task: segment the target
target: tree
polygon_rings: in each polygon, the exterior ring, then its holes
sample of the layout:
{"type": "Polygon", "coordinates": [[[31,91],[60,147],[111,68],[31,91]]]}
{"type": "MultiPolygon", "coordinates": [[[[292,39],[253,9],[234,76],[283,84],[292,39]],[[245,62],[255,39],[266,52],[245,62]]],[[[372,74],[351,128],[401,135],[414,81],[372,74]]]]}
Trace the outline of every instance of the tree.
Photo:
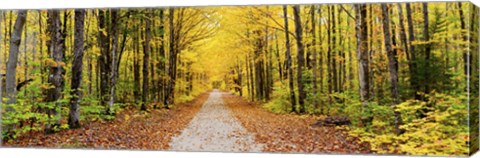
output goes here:
{"type": "Polygon", "coordinates": [[[409,40],[410,49],[409,47],[410,60],[409,63],[410,64],[412,68],[410,72],[410,84],[414,91],[414,95],[416,99],[420,99],[420,95],[416,92],[419,92],[420,90],[420,85],[418,84],[417,65],[417,61],[416,57],[415,46],[413,43],[414,40],[415,42],[415,35],[414,26],[413,22],[411,5],[410,3],[406,3],[407,19],[408,24],[409,40]]]}
{"type": "Polygon", "coordinates": [[[58,10],[48,10],[48,28],[47,32],[50,37],[48,44],[48,49],[52,59],[49,64],[49,68],[48,83],[52,85],[52,87],[47,89],[45,101],[54,104],[54,108],[46,110],[49,117],[50,118],[54,117],[54,123],[50,122],[46,124],[45,131],[47,133],[53,133],[55,128],[60,126],[61,116],[60,109],[61,103],[57,101],[61,98],[64,85],[64,80],[63,76],[64,72],[64,68],[65,63],[63,62],[64,54],[64,37],[60,28],[61,24],[60,19],[60,15],[58,10]]]}
{"type": "MultiPolygon", "coordinates": [[[[144,111],[146,110],[147,101],[148,85],[149,87],[148,80],[148,68],[149,62],[150,46],[151,26],[151,22],[149,18],[146,18],[145,29],[145,36],[143,56],[144,60],[143,69],[143,88],[141,110],[144,111]]],[[[151,15],[151,10],[147,10],[147,15],[151,15]]],[[[150,17],[152,16],[147,16],[150,17]]]]}
{"type": "Polygon", "coordinates": [[[81,93],[80,89],[79,89],[82,82],[83,62],[84,50],[84,29],[85,9],[75,9],[75,31],[74,52],[74,56],[72,68],[72,79],[71,83],[72,91],[72,97],[70,100],[70,108],[68,122],[70,128],[80,128],[80,106],[79,104],[81,93]]]}
{"type": "MultiPolygon", "coordinates": [[[[27,12],[26,10],[19,10],[17,14],[17,18],[13,29],[13,34],[11,34],[10,39],[10,44],[9,55],[6,68],[6,95],[7,99],[8,99],[6,103],[7,105],[16,103],[17,88],[16,81],[16,70],[18,59],[19,48],[21,41],[21,37],[25,22],[26,22],[26,18],[27,12]]],[[[8,133],[9,133],[13,130],[14,126],[12,125],[7,125],[4,130],[8,133]]],[[[7,112],[13,111],[15,109],[11,108],[13,107],[7,106],[6,111],[7,112]]]]}
{"type": "MultiPolygon", "coordinates": [[[[390,20],[389,15],[388,8],[387,4],[382,3],[384,4],[381,4],[382,10],[382,16],[384,39],[385,48],[387,53],[388,59],[388,64],[390,75],[390,80],[391,88],[390,86],[392,102],[393,109],[395,109],[396,105],[399,104],[398,80],[397,63],[398,63],[396,53],[395,53],[393,48],[392,47],[392,38],[390,34],[390,20]]],[[[400,123],[399,112],[394,112],[395,114],[395,132],[397,135],[401,133],[399,127],[400,123]]]]}
{"type": "MultiPolygon", "coordinates": [[[[356,16],[356,27],[357,49],[357,54],[359,62],[359,75],[360,93],[361,101],[363,106],[363,110],[367,110],[368,106],[369,94],[369,79],[368,60],[367,30],[368,30],[366,20],[366,4],[355,4],[356,16]]],[[[362,120],[364,124],[369,122],[370,118],[363,118],[362,120]]]]}
{"type": "MultiPolygon", "coordinates": [[[[469,61],[468,57],[469,52],[467,51],[470,49],[465,49],[464,53],[463,51],[464,69],[464,75],[465,75],[467,80],[471,79],[470,78],[469,71],[469,61]]],[[[464,15],[462,7],[462,2],[458,2],[458,7],[460,22],[460,27],[462,30],[466,30],[466,26],[464,18],[464,15]]],[[[468,33],[462,33],[462,40],[464,41],[468,41],[468,33]]],[[[468,91],[468,89],[466,86],[465,91],[468,91]]],[[[471,12],[473,12],[472,10],[471,12]]]]}
{"type": "Polygon", "coordinates": [[[176,63],[176,57],[177,55],[175,50],[176,50],[175,36],[174,21],[174,17],[175,9],[173,8],[169,8],[169,43],[170,41],[169,48],[169,57],[168,78],[168,84],[166,94],[164,101],[164,108],[169,109],[169,105],[173,103],[175,81],[176,73],[175,75],[176,63]]]}
{"type": "Polygon", "coordinates": [[[304,82],[302,78],[303,72],[303,68],[305,64],[304,51],[304,47],[302,39],[303,29],[302,30],[302,25],[300,17],[300,11],[301,13],[300,6],[298,5],[293,6],[294,14],[295,30],[296,34],[297,54],[297,84],[298,88],[299,98],[300,113],[304,113],[305,111],[305,104],[306,92],[304,88],[304,82]]]}
{"type": "Polygon", "coordinates": [[[317,24],[315,20],[315,6],[313,5],[312,4],[310,12],[311,16],[311,25],[312,43],[312,51],[313,55],[311,61],[312,59],[313,78],[312,85],[313,83],[313,91],[314,99],[313,104],[316,109],[318,105],[317,98],[317,58],[317,54],[316,49],[317,45],[316,38],[316,33],[315,29],[317,24]]]}
{"type": "Polygon", "coordinates": [[[429,22],[428,7],[428,3],[424,2],[423,4],[422,2],[424,23],[423,37],[425,42],[427,43],[425,47],[425,65],[424,78],[423,78],[425,82],[424,83],[425,88],[424,91],[425,94],[429,94],[430,92],[430,74],[428,70],[430,66],[431,52],[430,34],[429,31],[429,22]]]}
{"type": "Polygon", "coordinates": [[[118,54],[118,48],[119,26],[118,21],[119,19],[118,14],[118,10],[112,10],[111,12],[112,16],[111,19],[112,33],[113,35],[112,40],[112,44],[110,52],[111,52],[111,60],[112,60],[110,64],[111,64],[110,68],[111,70],[109,78],[110,82],[109,88],[109,100],[107,109],[106,113],[110,115],[114,114],[113,108],[115,100],[115,91],[118,74],[117,68],[116,64],[119,59],[118,54]]]}
{"type": "Polygon", "coordinates": [[[286,65],[288,73],[287,75],[289,80],[288,79],[289,85],[289,92],[290,100],[292,108],[291,110],[292,112],[295,111],[296,99],[294,89],[293,73],[292,62],[290,51],[290,42],[288,28],[289,28],[288,23],[288,9],[286,5],[283,6],[283,11],[285,30],[285,37],[286,43],[285,41],[286,52],[285,57],[286,55],[286,65]]]}
{"type": "MultiPolygon", "coordinates": [[[[105,10],[99,10],[98,16],[98,20],[97,18],[99,28],[98,35],[98,44],[100,48],[100,54],[97,61],[99,81],[100,81],[99,86],[100,105],[107,106],[107,102],[109,98],[108,96],[110,88],[109,89],[110,83],[109,75],[111,71],[111,66],[110,68],[111,62],[111,52],[109,52],[110,46],[109,38],[110,33],[106,31],[108,28],[106,19],[108,19],[107,17],[107,13],[109,13],[105,10]]],[[[105,114],[109,112],[108,108],[104,108],[106,109],[105,114]]]]}

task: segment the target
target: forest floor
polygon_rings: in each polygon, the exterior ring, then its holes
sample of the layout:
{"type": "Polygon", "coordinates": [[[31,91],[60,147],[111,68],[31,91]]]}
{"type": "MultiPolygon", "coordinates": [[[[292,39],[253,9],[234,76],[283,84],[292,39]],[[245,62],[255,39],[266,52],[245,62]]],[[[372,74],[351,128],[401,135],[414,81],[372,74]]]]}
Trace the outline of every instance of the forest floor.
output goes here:
{"type": "Polygon", "coordinates": [[[363,154],[370,153],[369,145],[364,143],[359,143],[359,139],[348,136],[347,131],[343,129],[329,126],[313,127],[312,124],[318,120],[319,117],[307,115],[285,114],[275,114],[267,111],[261,107],[254,103],[247,101],[243,98],[232,94],[224,94],[223,99],[228,107],[230,108],[235,116],[249,132],[255,135],[256,142],[265,145],[263,149],[264,152],[306,153],[322,153],[353,154],[363,154]]]}
{"type": "Polygon", "coordinates": [[[82,124],[83,128],[69,130],[65,130],[52,134],[46,135],[41,132],[37,132],[15,139],[10,142],[4,142],[3,147],[32,147],[65,148],[108,149],[122,149],[145,150],[168,150],[170,141],[172,137],[179,134],[189,123],[209,96],[209,93],[203,93],[193,100],[188,102],[179,104],[168,110],[162,109],[151,110],[150,112],[144,113],[135,108],[126,109],[119,113],[113,121],[99,121],[82,124]]]}
{"type": "Polygon", "coordinates": [[[81,129],[65,130],[45,136],[42,132],[35,132],[8,142],[4,142],[4,147],[31,147],[117,149],[192,151],[254,152],[315,153],[333,153],[364,154],[370,152],[368,144],[359,143],[358,138],[350,137],[344,129],[333,127],[313,127],[312,125],[318,118],[317,116],[288,114],[275,114],[267,111],[254,103],[247,101],[243,98],[227,92],[214,91],[214,92],[202,94],[192,101],[176,105],[173,109],[168,110],[164,109],[153,110],[147,113],[142,113],[134,108],[125,110],[118,114],[114,121],[100,121],[85,123],[81,129]]]}

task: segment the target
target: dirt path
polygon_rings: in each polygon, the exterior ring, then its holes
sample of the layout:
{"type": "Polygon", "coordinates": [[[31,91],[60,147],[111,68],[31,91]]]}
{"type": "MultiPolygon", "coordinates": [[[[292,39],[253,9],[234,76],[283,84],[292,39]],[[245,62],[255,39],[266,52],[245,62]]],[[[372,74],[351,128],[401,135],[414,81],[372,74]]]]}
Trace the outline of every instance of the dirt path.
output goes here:
{"type": "Polygon", "coordinates": [[[174,137],[170,143],[170,150],[177,151],[211,151],[234,152],[246,151],[247,152],[259,152],[263,150],[263,145],[255,143],[255,136],[249,133],[231,113],[230,109],[226,107],[222,99],[222,92],[214,90],[209,97],[200,110],[180,135],[174,137]]]}

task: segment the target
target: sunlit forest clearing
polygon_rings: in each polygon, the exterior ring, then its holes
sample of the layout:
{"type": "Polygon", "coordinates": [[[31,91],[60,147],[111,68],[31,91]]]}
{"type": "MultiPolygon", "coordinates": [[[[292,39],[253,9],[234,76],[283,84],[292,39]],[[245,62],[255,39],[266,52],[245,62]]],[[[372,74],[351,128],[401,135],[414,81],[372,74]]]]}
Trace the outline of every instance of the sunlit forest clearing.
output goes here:
{"type": "Polygon", "coordinates": [[[466,155],[478,147],[478,136],[478,125],[478,117],[469,120],[469,115],[478,116],[478,51],[478,8],[469,2],[437,2],[433,3],[413,3],[241,6],[146,8],[133,8],[0,11],[0,60],[2,116],[2,138],[4,147],[39,147],[170,150],[181,151],[247,151],[318,153],[361,153],[427,155],[466,155]]]}

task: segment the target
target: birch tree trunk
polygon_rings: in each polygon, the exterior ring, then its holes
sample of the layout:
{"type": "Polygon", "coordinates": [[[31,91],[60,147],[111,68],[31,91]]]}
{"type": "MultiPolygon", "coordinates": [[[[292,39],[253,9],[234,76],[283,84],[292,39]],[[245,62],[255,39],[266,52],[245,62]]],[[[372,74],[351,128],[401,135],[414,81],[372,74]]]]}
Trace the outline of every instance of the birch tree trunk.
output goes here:
{"type": "MultiPolygon", "coordinates": [[[[359,65],[359,78],[360,90],[360,94],[362,105],[362,110],[367,110],[368,106],[369,97],[369,77],[368,62],[369,58],[368,54],[367,31],[368,30],[366,20],[367,12],[365,4],[355,4],[356,16],[356,27],[357,49],[357,57],[359,65]]],[[[364,126],[368,122],[369,118],[362,118],[362,122],[364,126]]]]}

